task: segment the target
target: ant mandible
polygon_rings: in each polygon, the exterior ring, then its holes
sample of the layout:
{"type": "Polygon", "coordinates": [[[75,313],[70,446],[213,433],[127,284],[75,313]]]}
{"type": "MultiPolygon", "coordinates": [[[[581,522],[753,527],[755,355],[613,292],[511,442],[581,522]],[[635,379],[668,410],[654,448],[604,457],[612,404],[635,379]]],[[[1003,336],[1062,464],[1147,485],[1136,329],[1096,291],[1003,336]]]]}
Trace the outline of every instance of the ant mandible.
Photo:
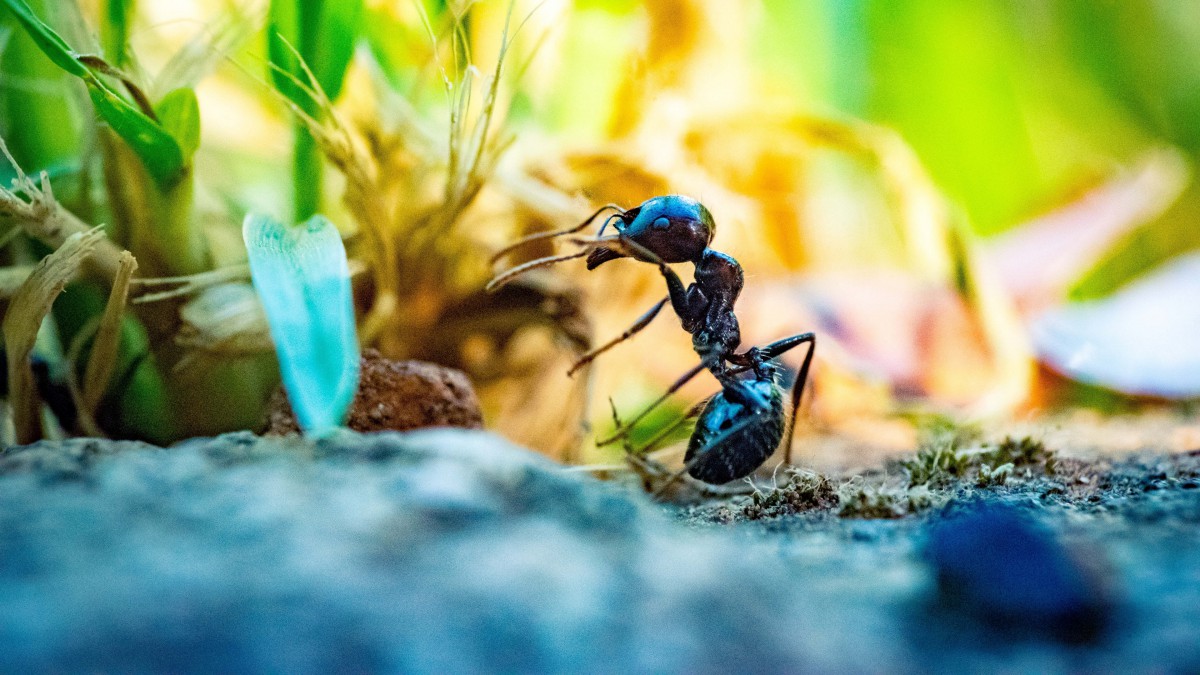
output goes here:
{"type": "Polygon", "coordinates": [[[684,460],[684,469],[670,478],[659,493],[684,472],[709,484],[722,484],[750,475],[773,454],[786,434],[785,446],[790,451],[796,417],[815,348],[815,334],[806,332],[737,353],[741,338],[734,305],[745,281],[742,268],[733,257],[710,248],[717,227],[711,213],[699,202],[683,195],[668,195],[653,198],[627,211],[613,204],[602,207],[575,228],[536,234],[520,239],[496,254],[493,261],[530,242],[579,233],[604,212],[612,209],[594,238],[578,238],[573,241],[581,247],[576,253],[537,259],[500,273],[486,287],[493,291],[528,270],[586,256],[589,271],[610,260],[628,256],[657,266],[667,283],[668,295],[654,305],[621,335],[577,360],[568,373],[572,373],[612,347],[643,330],[669,301],[691,339],[701,362],[679,378],[661,397],[599,444],[608,444],[626,437],[635,425],[702,370],[708,370],[723,389],[692,409],[683,419],[699,414],[684,460]],[[785,424],[784,393],[778,382],[779,356],[806,342],[810,345],[792,387],[790,424],[785,424]],[[686,286],[668,263],[693,263],[694,282],[686,286]],[[603,236],[610,223],[618,234],[603,236]]]}

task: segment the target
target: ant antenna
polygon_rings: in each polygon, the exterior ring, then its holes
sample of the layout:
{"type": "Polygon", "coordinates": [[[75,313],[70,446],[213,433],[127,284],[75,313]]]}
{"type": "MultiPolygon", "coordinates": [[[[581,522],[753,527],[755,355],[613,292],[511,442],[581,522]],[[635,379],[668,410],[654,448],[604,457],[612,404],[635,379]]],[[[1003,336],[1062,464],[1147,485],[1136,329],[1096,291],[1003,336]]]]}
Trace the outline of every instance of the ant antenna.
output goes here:
{"type": "Polygon", "coordinates": [[[556,263],[583,257],[589,253],[589,248],[577,252],[565,255],[540,258],[514,267],[496,276],[487,283],[484,289],[488,292],[494,292],[515,278],[531,270],[552,265],[556,263]]]}
{"type": "Polygon", "coordinates": [[[577,233],[584,229],[597,217],[606,210],[613,210],[617,212],[606,219],[600,231],[601,235],[611,219],[618,218],[625,213],[624,209],[614,204],[607,204],[599,209],[578,225],[564,230],[537,233],[520,238],[502,249],[493,255],[489,262],[493,264],[514,250],[530,243],[577,233]]]}
{"type": "Polygon", "coordinates": [[[597,238],[602,237],[609,224],[616,220],[621,220],[626,212],[622,210],[620,212],[612,214],[606,218],[597,234],[597,238]]]}

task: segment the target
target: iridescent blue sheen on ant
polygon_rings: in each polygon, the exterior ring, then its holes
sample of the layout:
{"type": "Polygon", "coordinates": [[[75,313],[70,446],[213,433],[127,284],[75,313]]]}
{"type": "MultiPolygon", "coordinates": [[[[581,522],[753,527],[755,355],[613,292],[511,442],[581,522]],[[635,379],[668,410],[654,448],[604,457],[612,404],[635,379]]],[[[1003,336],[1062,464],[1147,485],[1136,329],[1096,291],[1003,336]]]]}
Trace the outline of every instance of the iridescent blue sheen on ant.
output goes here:
{"type": "MultiPolygon", "coordinates": [[[[678,195],[651,198],[641,205],[610,217],[623,240],[631,241],[655,255],[658,259],[668,263],[697,262],[707,249],[715,235],[715,222],[707,208],[692,198],[678,195]]],[[[606,261],[629,255],[608,247],[600,247],[588,256],[588,270],[593,269],[606,261]]],[[[599,233],[603,234],[607,221],[599,233]]]]}

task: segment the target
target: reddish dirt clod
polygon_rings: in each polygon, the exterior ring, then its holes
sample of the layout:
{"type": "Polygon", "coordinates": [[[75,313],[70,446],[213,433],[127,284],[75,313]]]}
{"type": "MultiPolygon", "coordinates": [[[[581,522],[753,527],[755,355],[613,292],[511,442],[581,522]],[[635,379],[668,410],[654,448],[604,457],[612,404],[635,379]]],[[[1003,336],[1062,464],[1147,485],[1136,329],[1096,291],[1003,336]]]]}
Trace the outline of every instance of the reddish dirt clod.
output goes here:
{"type": "MultiPolygon", "coordinates": [[[[385,358],[377,350],[367,349],[362,354],[359,388],[351,407],[346,426],[357,432],[402,431],[426,427],[441,427],[482,428],[482,416],[478,400],[469,380],[462,372],[434,364],[417,361],[397,361],[385,358]]],[[[299,427],[282,388],[280,388],[269,402],[265,435],[286,435],[299,433],[299,427]]]]}

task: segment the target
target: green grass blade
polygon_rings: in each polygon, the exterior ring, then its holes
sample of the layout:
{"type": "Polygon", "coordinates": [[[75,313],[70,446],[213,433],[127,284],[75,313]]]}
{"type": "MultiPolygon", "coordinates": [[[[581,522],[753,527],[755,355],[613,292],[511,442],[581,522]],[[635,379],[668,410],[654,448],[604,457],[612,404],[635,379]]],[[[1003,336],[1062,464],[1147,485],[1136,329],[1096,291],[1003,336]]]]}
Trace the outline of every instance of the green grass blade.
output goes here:
{"type": "MultiPolygon", "coordinates": [[[[272,0],[269,10],[268,49],[272,78],[277,90],[314,118],[321,119],[323,114],[320,103],[309,91],[319,89],[332,102],[340,92],[362,25],[363,0],[272,0]]],[[[308,130],[302,124],[296,127],[293,164],[294,214],[298,221],[307,218],[319,210],[322,191],[322,156],[308,130]]]]}
{"type": "Polygon", "coordinates": [[[336,99],[342,88],[345,76],[358,39],[363,9],[363,0],[325,0],[325,2],[306,4],[306,8],[319,5],[320,11],[316,17],[306,16],[307,38],[313,55],[309,63],[321,87],[332,101],[336,99]]]}
{"type": "Polygon", "coordinates": [[[128,43],[130,25],[134,16],[136,0],[107,0],[104,4],[104,20],[101,27],[104,49],[108,58],[118,67],[123,67],[129,62],[128,43]]]}
{"type": "Polygon", "coordinates": [[[294,217],[299,221],[310,217],[320,209],[323,186],[323,156],[319,147],[308,128],[302,124],[296,124],[294,128],[293,182],[294,217]]]}
{"type": "Polygon", "coordinates": [[[303,56],[303,49],[300,43],[299,16],[301,10],[296,0],[272,0],[269,9],[269,18],[267,30],[268,56],[271,65],[270,72],[273,83],[278,91],[305,110],[311,112],[315,107],[311,97],[291,78],[295,78],[311,87],[311,82],[301,67],[297,53],[303,56]]]}
{"type": "Polygon", "coordinates": [[[330,221],[318,215],[296,227],[289,227],[268,216],[253,213],[246,216],[243,229],[253,281],[264,307],[275,346],[283,382],[300,425],[309,433],[323,433],[341,424],[357,389],[359,356],[347,258],[339,233],[330,221]]]}
{"type": "Polygon", "coordinates": [[[268,38],[269,61],[280,71],[272,70],[272,78],[277,89],[304,110],[312,112],[316,109],[314,100],[287,75],[311,87],[313,83],[301,64],[301,58],[317,79],[316,83],[332,101],[340,93],[359,33],[363,11],[363,0],[272,0],[269,11],[268,38]]]}
{"type": "MultiPolygon", "coordinates": [[[[8,145],[19,164],[32,175],[44,170],[54,171],[76,162],[80,147],[79,126],[70,106],[73,80],[46,57],[15,16],[4,7],[0,5],[0,30],[10,34],[4,46],[2,68],[4,77],[0,79],[0,117],[8,145]],[[18,82],[39,82],[36,89],[19,86],[18,82]]],[[[4,162],[0,162],[0,184],[7,185],[17,174],[4,162]]]]}

